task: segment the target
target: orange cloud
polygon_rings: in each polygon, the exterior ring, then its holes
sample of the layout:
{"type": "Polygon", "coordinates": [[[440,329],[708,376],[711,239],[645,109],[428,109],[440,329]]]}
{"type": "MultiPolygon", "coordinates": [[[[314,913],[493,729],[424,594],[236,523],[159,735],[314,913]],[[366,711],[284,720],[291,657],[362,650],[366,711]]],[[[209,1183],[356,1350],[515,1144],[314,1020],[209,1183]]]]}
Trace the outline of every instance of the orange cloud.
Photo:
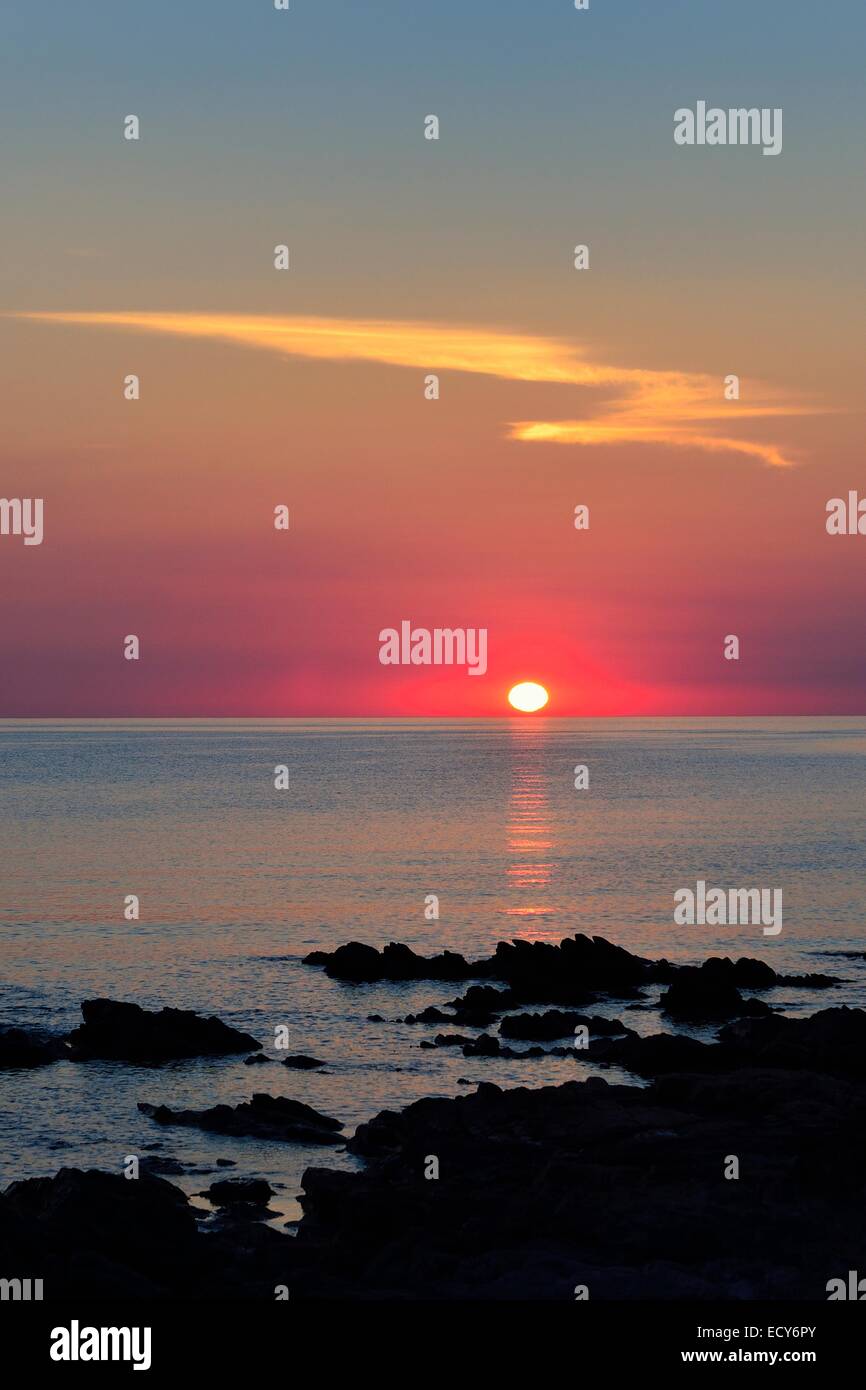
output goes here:
{"type": "Polygon", "coordinates": [[[364,361],[425,370],[479,373],[509,380],[612,388],[613,398],[584,420],[511,422],[509,429],[511,439],[578,445],[651,442],[716,451],[732,451],[760,458],[770,466],[783,467],[792,463],[779,446],[731,436],[728,431],[733,423],[763,417],[785,417],[814,412],[789,401],[783,394],[749,381],[749,402],[725,402],[721,380],[706,374],[619,367],[589,360],[585,352],[560,340],[493,329],[418,322],[217,314],[212,313],[130,312],[32,312],[7,315],[21,319],[217,340],[289,356],[336,361],[364,361]]]}

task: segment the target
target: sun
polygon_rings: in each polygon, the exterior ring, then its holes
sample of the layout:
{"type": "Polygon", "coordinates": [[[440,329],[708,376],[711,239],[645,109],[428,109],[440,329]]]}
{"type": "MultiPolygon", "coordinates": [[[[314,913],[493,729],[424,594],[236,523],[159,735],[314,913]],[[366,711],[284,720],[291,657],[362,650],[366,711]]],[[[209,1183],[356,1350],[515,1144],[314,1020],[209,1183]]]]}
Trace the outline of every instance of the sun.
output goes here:
{"type": "Polygon", "coordinates": [[[508,700],[512,707],[518,711],[527,713],[536,712],[544,707],[548,703],[549,695],[545,687],[535,682],[527,681],[515,685],[508,693],[508,700]]]}

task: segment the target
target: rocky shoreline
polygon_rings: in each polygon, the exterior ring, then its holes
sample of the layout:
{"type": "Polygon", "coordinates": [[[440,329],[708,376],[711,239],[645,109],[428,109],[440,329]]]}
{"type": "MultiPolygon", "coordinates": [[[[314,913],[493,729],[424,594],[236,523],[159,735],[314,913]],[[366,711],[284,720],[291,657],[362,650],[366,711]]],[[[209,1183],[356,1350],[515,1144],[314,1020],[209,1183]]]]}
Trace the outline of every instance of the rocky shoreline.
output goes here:
{"type": "MultiPolygon", "coordinates": [[[[117,1173],[63,1169],[54,1176],[13,1182],[0,1195],[0,1274],[34,1273],[45,1281],[46,1297],[277,1298],[410,1299],[615,1298],[825,1299],[827,1282],[863,1264],[862,1219],[866,1179],[866,1012],[842,1006],[791,1019],[760,996],[781,986],[828,991],[839,981],[825,975],[781,976],[761,961],[714,959],[694,968],[640,958],[598,937],[574,936],[560,943],[502,942],[492,957],[475,963],[449,952],[427,959],[396,943],[380,951],[354,944],[306,958],[347,986],[371,980],[444,980],[469,986],[451,1002],[406,1017],[422,1031],[420,1047],[457,1046],[472,1058],[574,1056],[598,1069],[587,1080],[504,1090],[483,1080],[470,1095],[417,1101],[400,1112],[383,1111],[346,1138],[340,1121],[289,1098],[256,1093],[243,1104],[181,1111],[143,1100],[138,1108],[159,1126],[192,1125],[217,1133],[346,1147],[364,1166],[352,1173],[314,1165],[302,1177],[302,1218],[294,1239],[266,1223],[268,1184],[240,1176],[210,1186],[219,1215],[208,1217],[160,1173],[172,1173],[172,1159],[158,1160],[133,1181],[117,1173]],[[675,1032],[639,1034],[624,1021],[591,1012],[602,1001],[644,1008],[651,987],[672,1027],[698,1020],[714,1029],[712,1042],[675,1032]],[[607,1084],[609,1066],[634,1075],[635,1084],[607,1084]]],[[[107,1057],[157,1067],[167,1058],[259,1053],[262,1044],[216,1019],[172,1009],[151,1012],[114,1001],[86,1001],[82,1026],[60,1041],[9,1029],[0,1034],[0,1067],[28,1068],[107,1057]]]]}

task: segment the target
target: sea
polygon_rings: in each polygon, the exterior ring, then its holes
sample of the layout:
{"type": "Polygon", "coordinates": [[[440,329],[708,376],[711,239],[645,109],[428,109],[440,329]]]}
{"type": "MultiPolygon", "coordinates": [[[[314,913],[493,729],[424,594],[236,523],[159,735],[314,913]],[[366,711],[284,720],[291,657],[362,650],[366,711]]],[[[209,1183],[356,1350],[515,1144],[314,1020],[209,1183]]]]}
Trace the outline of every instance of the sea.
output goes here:
{"type": "MultiPolygon", "coordinates": [[[[475,958],[516,937],[556,942],[576,932],[601,935],[639,955],[693,964],[713,955],[758,957],[781,971],[838,974],[843,983],[820,993],[782,986],[767,1001],[796,1016],[841,1003],[866,1005],[866,718],[574,719],[529,716],[491,720],[186,720],[0,721],[0,1023],[61,1035],[80,1022],[81,1000],[103,997],[211,1013],[259,1038],[274,1064],[246,1066],[242,1057],[189,1060],[152,1067],[95,1061],[0,1072],[0,1185],[72,1166],[122,1172],[131,1155],[177,1160],[183,1171],[172,1180],[191,1195],[206,1221],[213,1209],[202,1193],[217,1176],[262,1176],[273,1185],[273,1223],[293,1233],[303,1172],[308,1166],[354,1167],[359,1161],[342,1151],[160,1127],[136,1109],[139,1101],[196,1109],[244,1101],[257,1091],[293,1097],[343,1121],[350,1135],[357,1124],[426,1096],[457,1096],[483,1081],[531,1088],[585,1077],[596,1069],[583,1055],[520,1060],[464,1058],[459,1050],[419,1048],[438,1029],[402,1022],[408,1013],[453,999],[464,987],[437,983],[348,985],[303,962],[304,955],[355,940],[379,947],[398,940],[427,955],[447,948],[475,958]],[[674,893],[702,880],[712,887],[781,889],[783,929],[771,937],[758,926],[675,925],[674,893]],[[274,1039],[287,1027],[290,1051],[322,1058],[322,1069],[303,1073],[283,1067],[274,1039]],[[139,919],[126,920],[130,895],[139,899],[139,919]]],[[[657,1010],[657,988],[639,1011],[613,1000],[591,1008],[645,1033],[673,1028],[657,1010]]],[[[608,1080],[642,1083],[608,1068],[608,1080]]]]}

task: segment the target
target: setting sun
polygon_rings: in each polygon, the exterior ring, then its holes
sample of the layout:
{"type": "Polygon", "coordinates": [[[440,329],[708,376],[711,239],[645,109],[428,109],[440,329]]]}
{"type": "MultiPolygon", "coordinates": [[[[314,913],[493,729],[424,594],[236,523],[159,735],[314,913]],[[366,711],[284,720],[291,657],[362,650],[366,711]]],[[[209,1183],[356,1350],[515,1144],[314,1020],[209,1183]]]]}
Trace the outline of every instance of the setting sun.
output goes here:
{"type": "Polygon", "coordinates": [[[540,684],[533,682],[523,682],[514,686],[508,693],[508,699],[513,708],[521,712],[535,712],[543,708],[547,703],[549,698],[548,691],[540,684]]]}

